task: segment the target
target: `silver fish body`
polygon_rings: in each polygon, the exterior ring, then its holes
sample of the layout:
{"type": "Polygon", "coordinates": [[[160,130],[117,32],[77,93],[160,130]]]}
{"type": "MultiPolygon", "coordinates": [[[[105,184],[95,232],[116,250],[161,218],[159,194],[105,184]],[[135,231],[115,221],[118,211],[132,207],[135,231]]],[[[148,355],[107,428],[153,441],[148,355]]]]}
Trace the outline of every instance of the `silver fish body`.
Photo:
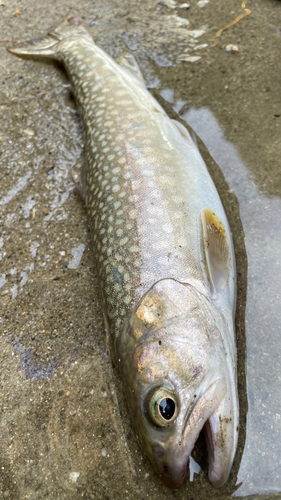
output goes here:
{"type": "Polygon", "coordinates": [[[10,49],[14,54],[50,57],[63,62],[69,75],[82,116],[85,130],[87,161],[86,184],[86,202],[105,310],[116,342],[117,355],[126,386],[126,392],[134,423],[146,453],[164,482],[171,488],[180,486],[184,479],[189,457],[200,431],[204,427],[208,446],[210,482],[220,487],[228,478],[237,446],[239,413],[238,406],[234,321],[236,293],[235,264],[231,233],[220,198],[199,152],[185,128],[170,118],[147,90],[133,57],[122,58],[119,65],[98,47],[76,17],[72,16],[49,35],[39,42],[10,49]]]}

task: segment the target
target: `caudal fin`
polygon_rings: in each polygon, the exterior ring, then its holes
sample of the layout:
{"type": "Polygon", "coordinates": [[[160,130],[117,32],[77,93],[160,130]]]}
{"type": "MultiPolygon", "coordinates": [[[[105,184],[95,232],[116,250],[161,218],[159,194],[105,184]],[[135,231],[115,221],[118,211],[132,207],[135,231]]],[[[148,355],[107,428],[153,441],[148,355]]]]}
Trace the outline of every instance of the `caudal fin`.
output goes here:
{"type": "Polygon", "coordinates": [[[60,51],[62,44],[65,40],[82,36],[91,40],[92,38],[83,26],[81,21],[77,15],[72,15],[55,29],[42,38],[36,40],[25,42],[14,47],[8,47],[7,50],[12,53],[18,56],[31,57],[45,57],[60,60],[60,51]]]}

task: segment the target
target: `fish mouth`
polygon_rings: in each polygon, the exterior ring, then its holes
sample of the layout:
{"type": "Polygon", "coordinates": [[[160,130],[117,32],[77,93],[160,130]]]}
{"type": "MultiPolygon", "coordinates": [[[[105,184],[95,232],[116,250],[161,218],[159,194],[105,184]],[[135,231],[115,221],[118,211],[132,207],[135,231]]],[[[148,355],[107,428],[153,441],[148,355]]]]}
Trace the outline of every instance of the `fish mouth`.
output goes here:
{"type": "Polygon", "coordinates": [[[206,443],[208,452],[209,466],[209,478],[214,487],[218,487],[222,486],[228,478],[233,459],[233,454],[231,448],[233,442],[225,432],[221,425],[221,418],[225,396],[227,389],[225,379],[219,379],[209,387],[207,391],[199,398],[188,418],[181,433],[180,444],[175,445],[175,441],[168,442],[160,464],[158,460],[158,469],[161,478],[164,484],[171,489],[179,488],[182,484],[185,478],[187,467],[191,453],[202,429],[204,429],[206,443]]]}

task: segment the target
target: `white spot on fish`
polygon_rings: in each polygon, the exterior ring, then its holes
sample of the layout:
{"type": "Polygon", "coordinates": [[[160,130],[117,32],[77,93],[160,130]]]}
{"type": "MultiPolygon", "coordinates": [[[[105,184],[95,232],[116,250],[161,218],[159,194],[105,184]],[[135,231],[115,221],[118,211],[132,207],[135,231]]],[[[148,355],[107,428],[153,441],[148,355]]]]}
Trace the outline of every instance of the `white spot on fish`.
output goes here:
{"type": "MultiPolygon", "coordinates": [[[[116,167],[112,169],[112,173],[114,174],[118,174],[116,173],[120,172],[120,167],[116,167]]],[[[124,178],[126,178],[125,175],[127,174],[124,174],[124,178]]]]}
{"type": "Polygon", "coordinates": [[[134,209],[132,209],[129,213],[130,220],[131,219],[135,219],[137,215],[137,211],[134,209]]]}
{"type": "Polygon", "coordinates": [[[119,242],[121,246],[125,245],[128,241],[128,237],[124,237],[124,238],[119,241],[121,242],[119,242]]]}

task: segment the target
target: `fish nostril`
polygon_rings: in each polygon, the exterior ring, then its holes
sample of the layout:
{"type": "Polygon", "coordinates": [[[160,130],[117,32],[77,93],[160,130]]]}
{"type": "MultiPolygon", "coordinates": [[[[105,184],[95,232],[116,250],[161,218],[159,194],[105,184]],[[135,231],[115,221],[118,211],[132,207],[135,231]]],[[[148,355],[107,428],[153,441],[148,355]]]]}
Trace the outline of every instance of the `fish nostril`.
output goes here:
{"type": "Polygon", "coordinates": [[[159,458],[163,457],[164,453],[164,448],[158,443],[154,445],[153,448],[154,455],[159,458]]]}

